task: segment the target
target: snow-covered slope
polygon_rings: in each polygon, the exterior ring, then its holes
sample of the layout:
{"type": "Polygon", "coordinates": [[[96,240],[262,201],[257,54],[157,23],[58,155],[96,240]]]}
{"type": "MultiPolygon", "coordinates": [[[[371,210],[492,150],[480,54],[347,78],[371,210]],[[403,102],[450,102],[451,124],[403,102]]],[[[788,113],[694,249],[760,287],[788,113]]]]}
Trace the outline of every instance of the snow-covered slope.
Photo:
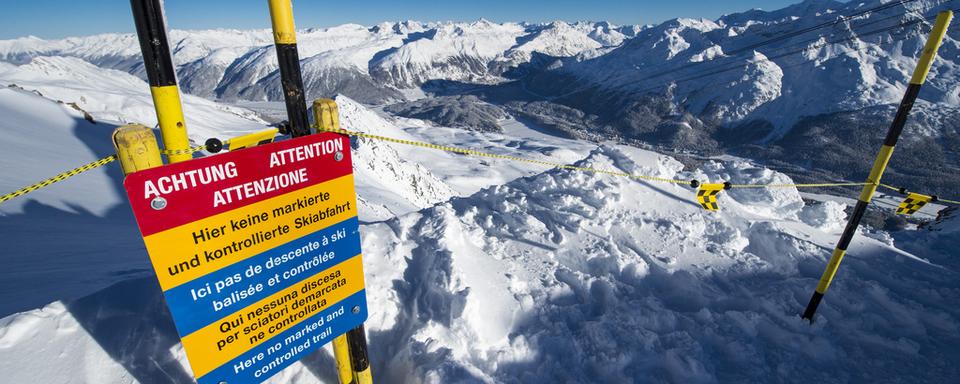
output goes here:
{"type": "MultiPolygon", "coordinates": [[[[106,166],[34,192],[30,196],[9,201],[0,206],[0,239],[4,244],[0,257],[5,266],[0,274],[0,307],[5,314],[36,308],[39,302],[73,299],[95,292],[120,280],[140,276],[149,276],[149,261],[142,257],[145,253],[121,186],[122,175],[117,167],[106,166]]],[[[0,131],[2,135],[0,142],[0,190],[6,193],[113,153],[110,136],[116,124],[89,123],[79,111],[33,93],[4,87],[0,92],[0,131]]],[[[0,349],[8,350],[8,344],[0,343],[0,349]]],[[[11,368],[5,367],[0,369],[5,375],[11,368]]],[[[7,327],[0,333],[7,334],[7,327]]]]}
{"type": "MultiPolygon", "coordinates": [[[[27,63],[14,67],[0,68],[0,84],[7,86],[14,85],[27,90],[36,91],[45,97],[74,105],[78,110],[88,112],[94,121],[105,121],[116,124],[137,123],[152,127],[156,125],[157,121],[149,86],[145,81],[124,72],[100,68],[80,59],[69,57],[37,57],[27,63]]],[[[202,143],[209,137],[227,138],[249,132],[263,129],[265,123],[251,111],[216,103],[196,96],[184,95],[182,99],[188,132],[195,143],[202,143]]]]}
{"type": "MultiPolygon", "coordinates": [[[[830,382],[902,380],[947,382],[956,377],[959,335],[956,270],[891,247],[877,235],[859,235],[814,327],[797,316],[815,284],[839,230],[830,224],[826,233],[797,219],[806,208],[795,190],[736,191],[721,197],[722,212],[705,214],[692,200],[692,191],[683,186],[655,185],[625,179],[555,170],[480,190],[476,194],[361,228],[371,316],[367,324],[373,372],[379,382],[757,382],[807,380],[830,382]]],[[[14,383],[29,379],[47,382],[132,381],[189,382],[184,356],[155,284],[148,277],[121,282],[94,295],[0,319],[0,368],[14,383]]],[[[713,163],[690,174],[674,159],[629,147],[604,145],[576,164],[669,177],[728,178],[735,182],[786,182],[786,176],[738,162],[713,163]]],[[[275,376],[270,382],[335,382],[331,353],[325,350],[275,376]]]]}
{"type": "MultiPolygon", "coordinates": [[[[0,231],[8,245],[0,255],[8,267],[0,274],[0,310],[3,314],[31,308],[41,301],[76,298],[128,277],[142,276],[150,270],[121,186],[122,176],[115,162],[0,205],[0,231]],[[51,264],[36,262],[44,254],[49,255],[51,264]],[[31,286],[31,295],[24,295],[19,289],[25,286],[31,286]],[[101,252],[105,246],[114,251],[101,252]]],[[[39,57],[19,66],[4,64],[0,68],[0,164],[5,171],[0,179],[0,191],[6,193],[114,153],[110,137],[115,128],[128,122],[154,126],[156,119],[148,84],[128,73],[98,68],[79,59],[62,57],[39,57]]],[[[453,195],[449,187],[421,166],[398,157],[390,145],[356,142],[357,156],[365,165],[359,185],[362,221],[374,221],[417,210],[448,199],[453,195]]],[[[186,95],[182,98],[191,142],[201,143],[212,136],[223,139],[266,128],[253,111],[186,95]]],[[[342,98],[345,122],[383,133],[396,128],[349,99],[342,98]]]]}
{"type": "MultiPolygon", "coordinates": [[[[353,141],[370,318],[367,325],[373,374],[378,382],[426,383],[605,382],[715,383],[720,382],[954,382],[960,375],[960,264],[954,256],[960,226],[955,216],[934,225],[892,232],[860,229],[813,326],[799,318],[846,220],[845,199],[807,205],[795,189],[738,189],[721,193],[719,213],[702,211],[691,188],[470,156],[362,139],[353,141]]],[[[192,376],[120,186],[121,177],[114,164],[0,205],[0,309],[0,381],[15,383],[190,383],[192,376]]],[[[656,66],[717,61],[749,42],[735,37],[787,28],[798,14],[819,22],[851,4],[816,0],[775,12],[752,11],[715,20],[675,20],[647,30],[617,29],[604,24],[540,25],[478,23],[444,24],[403,23],[304,31],[302,48],[309,73],[348,71],[362,90],[373,63],[385,63],[401,79],[497,80],[464,62],[504,59],[505,55],[486,56],[488,39],[515,53],[587,49],[549,69],[622,90],[639,70],[653,77],[656,66]],[[508,47],[504,35],[516,32],[527,35],[508,47]],[[424,51],[401,53],[410,44],[424,44],[424,51]],[[543,39],[558,31],[570,40],[543,39]]],[[[0,193],[110,153],[109,132],[122,121],[153,123],[147,84],[137,78],[136,47],[129,35],[104,35],[99,53],[94,40],[43,42],[31,38],[1,42],[0,84],[15,83],[21,88],[0,88],[0,193]]],[[[503,131],[480,132],[439,126],[421,120],[388,117],[346,96],[338,96],[342,126],[348,129],[496,153],[676,179],[789,184],[789,176],[730,157],[693,163],[612,142],[597,143],[560,138],[552,129],[513,119],[496,121],[503,131]]],[[[267,31],[209,31],[204,40],[178,41],[184,53],[180,71],[192,72],[197,89],[216,87],[212,94],[273,98],[276,71],[267,31]]],[[[747,120],[792,94],[793,67],[777,63],[776,54],[759,48],[743,71],[722,78],[730,92],[709,83],[713,95],[677,84],[664,110],[679,115],[693,107],[747,120]]],[[[251,111],[185,96],[188,124],[195,141],[263,126],[251,111]]],[[[330,350],[315,353],[269,380],[273,383],[336,383],[330,350]]],[[[830,72],[843,86],[850,61],[849,57],[811,70],[830,72]]],[[[910,62],[886,60],[875,71],[902,77],[910,62]]],[[[903,43],[882,42],[886,52],[914,50],[918,38],[908,34],[903,43]]],[[[697,115],[678,120],[680,135],[695,131],[697,115]]],[[[954,68],[948,63],[937,67],[948,81],[954,68]]],[[[924,103],[953,104],[933,93],[924,103]]],[[[956,56],[954,38],[942,61],[956,56]]],[[[925,116],[925,120],[950,123],[953,119],[925,116]]],[[[936,138],[943,130],[917,130],[936,138]]],[[[813,148],[805,156],[825,157],[813,148]]]]}
{"type": "MultiPolygon", "coordinates": [[[[419,210],[450,199],[457,194],[446,183],[420,164],[403,157],[393,144],[362,138],[353,138],[352,146],[357,187],[359,209],[365,221],[384,220],[403,214],[419,210]]],[[[345,96],[340,96],[336,98],[341,115],[341,125],[357,131],[397,138],[410,138],[403,131],[387,120],[345,96]]]]}

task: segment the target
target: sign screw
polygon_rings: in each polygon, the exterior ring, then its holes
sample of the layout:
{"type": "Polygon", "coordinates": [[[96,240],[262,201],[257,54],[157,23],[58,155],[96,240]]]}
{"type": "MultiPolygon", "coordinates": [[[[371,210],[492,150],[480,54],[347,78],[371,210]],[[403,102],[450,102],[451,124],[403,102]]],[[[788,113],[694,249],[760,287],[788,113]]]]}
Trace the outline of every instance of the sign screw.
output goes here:
{"type": "Polygon", "coordinates": [[[359,314],[361,310],[362,309],[358,306],[354,306],[352,309],[352,313],[357,314],[359,314]]]}
{"type": "Polygon", "coordinates": [[[158,196],[153,199],[150,203],[151,207],[155,210],[162,210],[166,208],[167,206],[167,202],[165,198],[158,196]]]}
{"type": "Polygon", "coordinates": [[[339,151],[337,151],[334,156],[335,161],[339,162],[339,161],[343,160],[344,156],[343,152],[339,151]]]}

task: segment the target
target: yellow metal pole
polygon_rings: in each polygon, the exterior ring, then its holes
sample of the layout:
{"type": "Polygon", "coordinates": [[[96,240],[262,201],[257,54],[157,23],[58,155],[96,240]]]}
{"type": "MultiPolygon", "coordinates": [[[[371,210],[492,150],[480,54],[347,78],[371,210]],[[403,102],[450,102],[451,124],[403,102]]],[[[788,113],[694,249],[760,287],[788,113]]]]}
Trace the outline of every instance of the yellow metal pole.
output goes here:
{"type": "Polygon", "coordinates": [[[310,129],[296,39],[296,34],[291,0],[268,0],[280,72],[281,80],[291,133],[294,138],[310,134],[310,129]]]}
{"type": "Polygon", "coordinates": [[[953,15],[951,10],[940,12],[931,32],[895,117],[884,142],[876,158],[869,176],[847,225],[805,310],[801,317],[812,323],[817,309],[835,276],[862,218],[880,183],[884,172],[892,156],[895,147],[905,125],[906,120],[916,100],[922,85],[925,81],[953,15]]]}
{"type": "Polygon", "coordinates": [[[337,366],[338,377],[341,384],[352,384],[356,382],[354,378],[353,371],[350,362],[350,355],[346,333],[334,339],[333,343],[334,355],[337,366]]]}
{"type": "Polygon", "coordinates": [[[151,92],[155,107],[165,151],[172,164],[193,159],[190,147],[174,66],[168,42],[161,0],[131,0],[131,5],[151,92]]]}
{"type": "Polygon", "coordinates": [[[362,323],[359,326],[347,332],[346,336],[348,341],[351,360],[351,366],[354,374],[354,378],[358,384],[372,384],[372,374],[368,356],[365,329],[362,323]]]}
{"type": "Polygon", "coordinates": [[[145,126],[137,124],[132,124],[120,127],[115,130],[113,134],[113,142],[117,152],[117,158],[121,164],[124,174],[128,174],[147,169],[158,167],[163,165],[158,145],[156,139],[152,130],[145,126]]]}
{"type": "MultiPolygon", "coordinates": [[[[334,355],[337,363],[338,373],[341,384],[372,383],[369,366],[366,355],[366,345],[364,336],[362,350],[354,350],[353,346],[356,335],[351,336],[350,332],[337,338],[333,341],[334,355]],[[367,368],[357,372],[355,362],[364,364],[360,366],[367,368]],[[361,357],[354,356],[361,353],[361,357]]],[[[318,127],[317,131],[322,132],[334,130],[339,130],[339,123],[338,108],[336,102],[331,99],[318,99],[313,102],[313,111],[314,119],[318,127]]]]}
{"type": "Polygon", "coordinates": [[[277,128],[271,128],[269,129],[248,134],[230,139],[226,143],[230,152],[238,150],[266,144],[273,142],[275,137],[279,131],[277,128]]]}

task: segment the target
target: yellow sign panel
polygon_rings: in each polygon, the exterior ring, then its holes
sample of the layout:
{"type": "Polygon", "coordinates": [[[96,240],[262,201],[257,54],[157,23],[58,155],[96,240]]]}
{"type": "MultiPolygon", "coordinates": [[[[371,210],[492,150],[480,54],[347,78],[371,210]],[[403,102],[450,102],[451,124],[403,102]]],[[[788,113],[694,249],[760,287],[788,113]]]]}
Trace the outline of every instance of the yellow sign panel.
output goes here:
{"type": "Polygon", "coordinates": [[[221,268],[225,265],[237,262],[322,228],[344,217],[356,216],[356,205],[352,204],[354,179],[352,174],[306,188],[295,194],[289,194],[249,205],[240,210],[234,210],[145,237],[145,242],[162,288],[166,290],[221,268]]]}
{"type": "Polygon", "coordinates": [[[348,138],[334,133],[323,133],[132,173],[124,182],[155,271],[192,368],[199,384],[227,383],[236,384],[259,383],[333,339],[362,324],[367,314],[356,202],[348,138]]]}

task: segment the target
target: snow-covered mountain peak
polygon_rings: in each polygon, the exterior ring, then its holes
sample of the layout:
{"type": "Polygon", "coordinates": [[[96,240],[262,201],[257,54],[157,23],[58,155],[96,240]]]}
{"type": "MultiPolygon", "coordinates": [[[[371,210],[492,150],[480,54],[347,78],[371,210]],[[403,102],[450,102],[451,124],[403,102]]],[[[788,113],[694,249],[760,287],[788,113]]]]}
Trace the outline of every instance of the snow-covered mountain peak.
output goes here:
{"type": "MultiPolygon", "coordinates": [[[[913,239],[921,230],[894,235],[868,228],[855,237],[847,260],[813,328],[796,316],[819,278],[845,217],[843,202],[807,205],[795,189],[733,189],[719,195],[720,212],[704,212],[687,184],[667,184],[463,155],[357,138],[352,143],[361,217],[366,291],[371,313],[367,324],[372,371],[385,382],[788,382],[799,377],[822,381],[875,381],[876,377],[900,378],[905,366],[914,369],[908,380],[946,382],[957,376],[958,321],[955,222],[943,222],[928,240],[913,239]]],[[[129,210],[123,203],[119,170],[104,168],[37,192],[0,221],[0,232],[9,237],[0,295],[20,311],[0,320],[0,370],[10,382],[191,382],[190,371],[129,210]]],[[[8,190],[113,151],[107,135],[116,120],[147,121],[153,112],[147,84],[123,72],[101,70],[76,58],[49,57],[20,65],[0,64],[0,80],[42,92],[46,98],[75,102],[109,124],[86,122],[78,111],[17,89],[0,89],[1,126],[12,134],[0,136],[0,161],[5,169],[30,169],[1,180],[8,190]]],[[[336,96],[344,129],[599,169],[685,180],[791,184],[791,177],[744,161],[673,157],[625,145],[565,139],[549,128],[512,120],[494,119],[501,131],[477,132],[391,117],[346,96],[336,96]]],[[[747,54],[750,65],[719,78],[727,88],[704,93],[677,83],[679,99],[727,110],[718,116],[749,114],[757,95],[777,98],[792,72],[760,48],[747,54]]],[[[193,141],[234,135],[239,128],[262,129],[263,121],[242,118],[244,110],[187,95],[184,100],[193,141]]],[[[355,65],[353,42],[337,48],[306,47],[304,73],[338,74],[359,88],[368,73],[355,65]]],[[[280,89],[275,71],[265,64],[274,53],[269,43],[243,53],[227,72],[245,92],[280,89]]],[[[348,27],[307,33],[355,40],[378,59],[403,50],[405,36],[348,27]]],[[[320,352],[277,374],[271,383],[335,381],[329,352],[320,352]]],[[[706,63],[722,59],[723,44],[680,35],[691,46],[663,63],[687,65],[696,54],[706,63]]],[[[695,118],[676,123],[677,135],[696,134],[695,118]]],[[[216,77],[216,73],[188,65],[180,70],[216,77]]],[[[466,25],[460,47],[477,31],[466,25]]],[[[328,76],[308,78],[310,86],[319,87],[328,76]]],[[[229,54],[231,48],[187,45],[229,54]]],[[[438,39],[418,34],[418,43],[438,39]]]]}
{"type": "MultiPolygon", "coordinates": [[[[525,63],[534,51],[553,56],[572,56],[597,47],[617,45],[636,33],[637,28],[591,23],[555,23],[551,26],[533,28],[517,23],[498,23],[483,19],[469,22],[388,22],[369,27],[353,24],[301,30],[297,40],[301,59],[313,63],[303,72],[311,96],[345,93],[369,103],[381,103],[399,98],[398,88],[412,88],[432,80],[447,80],[490,83],[500,81],[505,61],[499,58],[510,56],[509,67],[525,63]]],[[[171,30],[170,40],[181,85],[186,92],[202,96],[228,99],[281,100],[280,92],[265,89],[275,83],[278,72],[275,55],[271,53],[273,42],[270,30],[171,30]]],[[[38,56],[68,56],[80,58],[100,67],[118,69],[145,78],[139,53],[139,46],[133,34],[106,34],[96,36],[50,40],[21,39],[0,41],[0,60],[20,64],[38,56]]]]}
{"type": "MultiPolygon", "coordinates": [[[[641,99],[651,95],[667,97],[680,110],[728,127],[760,122],[773,126],[766,139],[780,138],[800,120],[814,116],[898,103],[928,34],[930,19],[950,3],[930,0],[899,3],[872,1],[861,3],[842,3],[830,1],[808,1],[775,11],[751,11],[724,16],[716,21],[691,19],[674,19],[644,30],[624,44],[606,53],[594,56],[581,55],[548,68],[541,77],[549,78],[552,74],[575,81],[577,85],[566,85],[561,92],[586,88],[595,93],[623,95],[619,99],[641,99]],[[930,18],[922,24],[918,18],[930,18]],[[857,15],[849,19],[840,15],[857,15]]],[[[951,28],[920,99],[956,108],[959,97],[955,89],[959,82],[960,29],[951,28]]],[[[552,95],[550,88],[563,81],[543,80],[546,89],[533,89],[539,94],[552,95]]],[[[570,97],[572,106],[589,110],[606,108],[601,105],[579,105],[578,97],[570,97]]]]}
{"type": "Polygon", "coordinates": [[[675,29],[679,30],[692,29],[701,32],[708,32],[722,28],[722,26],[716,22],[712,20],[701,18],[675,18],[677,19],[668,20],[660,25],[665,29],[675,29]]]}
{"type": "Polygon", "coordinates": [[[370,31],[381,34],[390,33],[407,36],[412,33],[422,32],[430,27],[427,25],[430,24],[412,20],[405,20],[407,21],[389,22],[384,22],[371,27],[370,26],[370,31]]]}

